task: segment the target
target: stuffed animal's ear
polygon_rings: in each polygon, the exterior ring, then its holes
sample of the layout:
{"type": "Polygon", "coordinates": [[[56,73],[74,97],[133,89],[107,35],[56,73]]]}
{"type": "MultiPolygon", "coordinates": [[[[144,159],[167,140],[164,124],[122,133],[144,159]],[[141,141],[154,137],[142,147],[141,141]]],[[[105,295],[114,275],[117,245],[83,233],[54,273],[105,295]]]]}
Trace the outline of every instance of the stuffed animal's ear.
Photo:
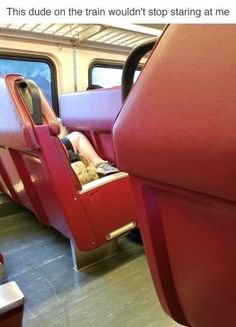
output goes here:
{"type": "Polygon", "coordinates": [[[87,167],[91,164],[91,160],[86,156],[83,154],[79,154],[81,160],[86,167],[87,167]]]}

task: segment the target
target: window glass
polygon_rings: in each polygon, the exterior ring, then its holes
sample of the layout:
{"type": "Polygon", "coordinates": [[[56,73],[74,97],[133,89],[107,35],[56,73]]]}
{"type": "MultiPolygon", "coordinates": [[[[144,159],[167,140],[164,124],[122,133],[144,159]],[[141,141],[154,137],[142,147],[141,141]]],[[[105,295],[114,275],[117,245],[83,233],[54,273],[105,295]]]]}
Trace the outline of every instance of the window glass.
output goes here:
{"type": "MultiPolygon", "coordinates": [[[[92,68],[91,77],[91,84],[99,85],[103,87],[111,87],[121,85],[121,81],[122,73],[123,69],[118,67],[117,68],[108,66],[95,66],[92,68]]],[[[134,83],[140,73],[140,70],[136,70],[134,78],[134,83]]]]}
{"type": "Polygon", "coordinates": [[[27,79],[31,79],[37,83],[43,92],[47,99],[52,106],[52,74],[51,69],[49,64],[45,62],[26,60],[11,58],[7,59],[3,58],[0,58],[0,76],[11,73],[18,73],[24,75],[27,79]]]}

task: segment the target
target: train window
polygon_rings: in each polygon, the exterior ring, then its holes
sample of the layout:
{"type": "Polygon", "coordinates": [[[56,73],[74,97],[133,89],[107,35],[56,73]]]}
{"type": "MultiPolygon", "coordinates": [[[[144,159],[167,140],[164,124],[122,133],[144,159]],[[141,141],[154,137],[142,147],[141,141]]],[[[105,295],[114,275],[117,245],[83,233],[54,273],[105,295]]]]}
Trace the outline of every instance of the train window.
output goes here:
{"type": "MultiPolygon", "coordinates": [[[[121,79],[123,67],[123,64],[110,64],[96,62],[97,63],[93,63],[90,65],[89,74],[89,85],[99,85],[103,87],[111,87],[121,85],[121,79]]],[[[137,71],[135,73],[134,80],[135,82],[140,73],[141,68],[139,67],[137,71]]]]}
{"type": "Polygon", "coordinates": [[[58,112],[58,108],[57,91],[55,75],[54,71],[55,69],[50,61],[45,59],[33,58],[12,57],[4,55],[4,56],[0,55],[0,76],[11,73],[18,73],[24,75],[26,78],[31,79],[37,83],[41,89],[48,101],[51,106],[52,106],[56,113],[58,112]]]}

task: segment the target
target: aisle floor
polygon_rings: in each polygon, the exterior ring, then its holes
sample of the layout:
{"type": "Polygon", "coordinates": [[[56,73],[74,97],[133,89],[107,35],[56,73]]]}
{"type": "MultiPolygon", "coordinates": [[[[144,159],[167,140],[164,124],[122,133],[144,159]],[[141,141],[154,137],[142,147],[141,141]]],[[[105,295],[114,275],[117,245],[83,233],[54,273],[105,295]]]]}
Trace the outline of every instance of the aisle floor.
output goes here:
{"type": "Polygon", "coordinates": [[[3,282],[15,280],[25,295],[25,306],[23,327],[106,327],[110,326],[139,327],[176,327],[180,326],[164,314],[158,302],[148,268],[144,251],[142,246],[129,242],[125,236],[119,242],[119,253],[111,258],[81,272],[73,271],[69,241],[52,228],[43,225],[28,211],[20,210],[6,216],[0,215],[0,251],[5,257],[5,272],[3,282]]]}

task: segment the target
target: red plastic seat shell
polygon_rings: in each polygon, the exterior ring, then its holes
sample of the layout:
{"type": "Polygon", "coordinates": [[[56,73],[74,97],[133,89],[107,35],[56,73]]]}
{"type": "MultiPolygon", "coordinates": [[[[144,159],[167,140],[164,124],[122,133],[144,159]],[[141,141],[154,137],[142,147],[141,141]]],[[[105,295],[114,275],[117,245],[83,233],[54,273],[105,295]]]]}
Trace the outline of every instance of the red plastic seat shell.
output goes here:
{"type": "Polygon", "coordinates": [[[236,325],[236,266],[235,259],[236,237],[236,123],[236,95],[235,91],[236,71],[235,51],[236,25],[170,25],[163,34],[126,101],[113,128],[114,146],[118,167],[130,173],[136,201],[136,208],[151,272],[160,301],[165,311],[181,324],[194,327],[230,327],[236,325]]]}
{"type": "Polygon", "coordinates": [[[42,110],[43,124],[35,125],[25,102],[16,86],[16,82],[24,78],[19,75],[9,74],[0,80],[0,94],[4,100],[0,112],[4,112],[4,116],[10,118],[3,122],[0,114],[0,160],[0,168],[4,178],[16,199],[20,202],[24,200],[23,205],[27,202],[41,221],[52,226],[72,240],[79,249],[83,251],[91,250],[104,244],[108,241],[108,234],[136,220],[128,174],[122,173],[119,179],[115,179],[80,194],[82,188],[80,182],[71,166],[67,152],[57,136],[59,132],[59,125],[55,115],[41,93],[40,97],[42,110]],[[12,125],[5,123],[11,119],[14,121],[12,125]],[[36,149],[33,144],[37,144],[36,149]]]}
{"type": "Polygon", "coordinates": [[[23,317],[24,307],[23,305],[11,311],[0,315],[0,323],[1,327],[22,327],[23,321],[23,317]]]}
{"type": "Polygon", "coordinates": [[[235,81],[236,75],[235,46],[236,30],[235,25],[171,25],[166,30],[156,47],[126,102],[114,127],[114,140],[118,164],[121,169],[140,176],[219,197],[236,201],[236,157],[235,153],[236,133],[235,114],[236,102],[235,81]]]}

